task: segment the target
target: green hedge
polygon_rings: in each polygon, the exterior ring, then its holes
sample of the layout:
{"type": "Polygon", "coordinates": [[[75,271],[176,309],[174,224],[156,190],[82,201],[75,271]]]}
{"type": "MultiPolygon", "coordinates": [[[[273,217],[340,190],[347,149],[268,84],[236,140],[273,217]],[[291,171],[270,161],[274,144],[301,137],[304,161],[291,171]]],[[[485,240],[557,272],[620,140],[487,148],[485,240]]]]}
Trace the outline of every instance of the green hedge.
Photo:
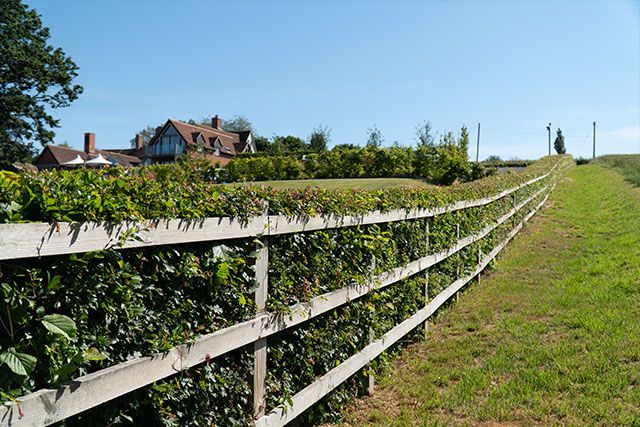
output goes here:
{"type": "Polygon", "coordinates": [[[437,183],[449,184],[456,180],[467,181],[479,178],[489,173],[479,165],[468,162],[466,150],[461,150],[455,143],[434,146],[426,146],[415,149],[408,147],[367,148],[337,149],[320,153],[313,153],[285,155],[260,155],[238,157],[229,162],[220,175],[220,179],[226,182],[243,182],[302,179],[404,177],[416,177],[425,178],[437,183]]]}
{"type": "MultiPolygon", "coordinates": [[[[43,387],[56,387],[67,380],[142,355],[150,354],[255,316],[253,265],[255,242],[249,239],[219,243],[214,242],[98,252],[0,263],[0,282],[3,294],[0,351],[32,356],[36,363],[26,366],[26,375],[17,374],[7,362],[0,365],[0,392],[5,400],[43,387]],[[67,325],[67,335],[53,332],[46,319],[73,319],[73,327],[67,325]]],[[[369,210],[438,206],[457,200],[491,195],[546,172],[556,161],[568,162],[568,157],[555,156],[538,161],[525,170],[434,190],[393,189],[376,191],[338,191],[318,190],[287,191],[222,187],[204,179],[202,170],[169,166],[135,170],[48,172],[36,174],[2,174],[0,187],[3,221],[109,220],[234,215],[243,218],[259,214],[266,199],[271,213],[298,216],[332,213],[361,213],[369,210]]],[[[513,200],[510,196],[491,204],[423,219],[278,236],[270,239],[269,290],[268,309],[285,313],[288,306],[368,278],[372,271],[379,273],[449,247],[456,241],[456,228],[459,223],[461,237],[473,234],[512,208],[513,200]],[[430,230],[428,249],[425,244],[427,222],[430,230]]],[[[423,306],[424,274],[419,274],[269,338],[267,397],[269,407],[286,402],[292,395],[366,345],[370,328],[378,337],[423,306]]],[[[67,420],[66,425],[104,425],[118,421],[135,425],[250,425],[250,376],[252,368],[251,348],[243,348],[67,420]]],[[[511,223],[499,227],[488,236],[429,269],[431,297],[435,295],[456,277],[474,269],[479,249],[487,254],[511,227],[511,223]]],[[[339,416],[340,404],[363,388],[362,376],[356,376],[339,388],[314,409],[305,413],[298,421],[301,425],[334,419],[339,416]]],[[[516,192],[516,200],[523,200],[549,182],[550,177],[516,192]]],[[[517,215],[517,220],[539,201],[539,197],[517,215]]],[[[373,370],[387,359],[385,355],[373,363],[373,370]]]]}

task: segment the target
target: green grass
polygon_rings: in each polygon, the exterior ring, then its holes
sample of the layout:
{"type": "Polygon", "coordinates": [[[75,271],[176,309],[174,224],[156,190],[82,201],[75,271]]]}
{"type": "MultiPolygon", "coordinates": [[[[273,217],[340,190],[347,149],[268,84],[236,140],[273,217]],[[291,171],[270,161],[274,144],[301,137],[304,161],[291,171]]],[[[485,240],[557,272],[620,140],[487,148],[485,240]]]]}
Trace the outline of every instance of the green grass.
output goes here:
{"type": "Polygon", "coordinates": [[[316,187],[324,189],[333,189],[337,190],[352,189],[371,190],[398,187],[421,188],[427,188],[433,186],[427,182],[419,179],[407,178],[355,178],[351,179],[320,179],[298,180],[268,181],[237,183],[227,184],[232,186],[247,185],[253,185],[276,188],[277,189],[303,189],[309,187],[316,187]]]}
{"type": "Polygon", "coordinates": [[[475,284],[462,295],[459,303],[448,309],[431,325],[429,339],[409,346],[380,377],[377,392],[356,402],[345,413],[345,425],[407,426],[464,425],[640,425],[640,189],[632,187],[616,172],[594,165],[572,168],[558,185],[547,206],[514,241],[497,264],[497,269],[483,277],[480,285],[475,284]]]}
{"type": "Polygon", "coordinates": [[[636,154],[629,154],[625,155],[608,155],[599,157],[593,160],[591,163],[614,169],[620,173],[631,183],[636,186],[640,186],[640,155],[636,154]]]}

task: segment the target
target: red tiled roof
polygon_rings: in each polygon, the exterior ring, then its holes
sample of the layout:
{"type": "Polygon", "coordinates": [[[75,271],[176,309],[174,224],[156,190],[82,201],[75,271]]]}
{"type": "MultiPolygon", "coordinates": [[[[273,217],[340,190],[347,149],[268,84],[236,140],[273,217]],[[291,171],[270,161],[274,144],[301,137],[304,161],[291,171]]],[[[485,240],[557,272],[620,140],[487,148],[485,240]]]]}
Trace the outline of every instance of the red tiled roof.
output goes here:
{"type": "MultiPolygon", "coordinates": [[[[221,153],[229,154],[234,156],[238,153],[234,144],[241,143],[240,134],[225,131],[221,129],[217,129],[204,125],[194,125],[186,123],[173,119],[169,119],[168,123],[172,124],[184,140],[191,145],[196,145],[197,135],[202,134],[205,141],[205,149],[214,150],[213,144],[218,138],[222,146],[221,153]]],[[[153,144],[155,137],[149,144],[153,144]]]]}
{"type": "Polygon", "coordinates": [[[137,157],[131,156],[107,150],[96,150],[95,153],[88,154],[84,151],[62,146],[50,145],[46,146],[34,164],[41,167],[55,167],[74,159],[79,155],[85,161],[93,158],[100,154],[105,158],[114,161],[119,165],[125,166],[138,165],[142,161],[137,157]]]}

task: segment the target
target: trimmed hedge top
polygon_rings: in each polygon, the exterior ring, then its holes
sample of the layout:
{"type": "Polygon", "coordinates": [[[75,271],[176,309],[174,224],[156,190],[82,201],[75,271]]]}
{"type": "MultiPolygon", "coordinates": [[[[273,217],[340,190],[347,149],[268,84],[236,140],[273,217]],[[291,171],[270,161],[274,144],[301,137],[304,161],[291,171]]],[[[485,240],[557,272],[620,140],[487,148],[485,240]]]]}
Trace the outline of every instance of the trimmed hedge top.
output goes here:
{"type": "Polygon", "coordinates": [[[519,172],[495,175],[475,181],[430,189],[393,188],[381,190],[331,190],[312,188],[301,190],[281,190],[251,186],[232,187],[216,184],[207,177],[207,170],[195,164],[155,166],[131,169],[115,168],[100,170],[88,169],[13,173],[0,171],[0,222],[118,221],[169,218],[184,218],[188,219],[229,216],[244,219],[262,214],[265,200],[269,203],[269,213],[303,217],[321,214],[355,214],[378,210],[383,211],[402,208],[427,208],[444,205],[458,200],[482,198],[519,184],[545,173],[559,161],[568,160],[571,156],[548,156],[519,172]]]}

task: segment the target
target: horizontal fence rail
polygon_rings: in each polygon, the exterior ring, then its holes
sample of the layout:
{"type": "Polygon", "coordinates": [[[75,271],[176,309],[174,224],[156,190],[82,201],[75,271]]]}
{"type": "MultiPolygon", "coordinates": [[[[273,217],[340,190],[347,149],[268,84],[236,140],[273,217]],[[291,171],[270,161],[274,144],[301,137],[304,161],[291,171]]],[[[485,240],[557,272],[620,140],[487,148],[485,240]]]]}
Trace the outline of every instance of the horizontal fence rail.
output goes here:
{"type": "Polygon", "coordinates": [[[482,259],[475,270],[469,275],[455,281],[430,301],[427,305],[383,335],[382,337],[365,347],[358,353],[352,356],[292,397],[290,407],[280,406],[255,422],[257,427],[273,427],[282,426],[291,421],[326,395],[351,376],[357,372],[404,336],[420,325],[428,318],[436,312],[439,307],[483,270],[502,250],[524,225],[546,201],[546,196],[541,203],[517,226],[506,237],[498,246],[482,259]]]}
{"type": "Polygon", "coordinates": [[[496,201],[549,176],[555,168],[557,163],[549,172],[519,185],[486,198],[468,201],[461,201],[446,206],[430,209],[394,210],[387,212],[376,212],[352,216],[319,216],[308,218],[292,218],[282,215],[259,216],[243,222],[236,219],[227,217],[196,219],[151,220],[136,222],[112,222],[34,223],[0,224],[0,260],[79,253],[110,248],[136,248],[163,245],[244,238],[265,235],[276,235],[361,225],[366,225],[430,217],[458,210],[486,205],[496,201]]]}
{"type": "MultiPolygon", "coordinates": [[[[546,196],[508,235],[492,252],[479,261],[476,270],[469,276],[456,280],[423,308],[406,320],[294,396],[290,408],[279,407],[264,415],[263,395],[254,396],[256,424],[261,426],[284,425],[325,395],[430,316],[452,295],[485,268],[545,202],[554,185],[550,183],[516,205],[508,212],[475,234],[460,239],[450,248],[424,257],[383,273],[362,284],[353,284],[292,306],[287,314],[259,311],[254,318],[214,332],[160,354],[137,358],[81,377],[57,389],[43,389],[7,403],[0,410],[0,425],[14,426],[31,425],[47,425],[65,419],[110,400],[175,374],[183,370],[252,343],[256,346],[256,357],[261,359],[256,366],[256,375],[260,372],[261,379],[254,379],[254,391],[263,389],[264,373],[266,366],[266,338],[362,297],[375,290],[381,289],[429,268],[484,237],[513,217],[528,204],[546,192],[546,196]]],[[[125,244],[121,247],[134,247],[258,236],[262,236],[264,258],[259,258],[259,276],[265,274],[268,260],[268,241],[266,236],[272,235],[428,217],[456,210],[488,204],[551,175],[558,163],[546,174],[488,198],[461,202],[435,210],[394,211],[353,217],[330,219],[315,217],[304,222],[277,216],[262,216],[242,226],[228,218],[207,219],[205,238],[198,237],[202,229],[188,228],[199,232],[166,231],[160,232],[161,239],[135,246],[139,241],[125,244]]],[[[0,235],[4,236],[8,225],[15,232],[0,243],[1,259],[10,259],[5,251],[17,242],[34,242],[33,233],[41,233],[46,225],[49,240],[41,240],[40,250],[34,255],[33,248],[27,248],[14,258],[79,252],[104,248],[113,244],[113,239],[105,240],[104,233],[94,239],[89,223],[84,223],[85,232],[76,231],[74,242],[58,244],[49,224],[6,224],[0,227],[0,235]]],[[[266,276],[258,277],[264,293],[255,297],[263,308],[266,300],[266,276]]],[[[115,233],[120,236],[132,228],[128,225],[121,225],[115,233]]]]}

